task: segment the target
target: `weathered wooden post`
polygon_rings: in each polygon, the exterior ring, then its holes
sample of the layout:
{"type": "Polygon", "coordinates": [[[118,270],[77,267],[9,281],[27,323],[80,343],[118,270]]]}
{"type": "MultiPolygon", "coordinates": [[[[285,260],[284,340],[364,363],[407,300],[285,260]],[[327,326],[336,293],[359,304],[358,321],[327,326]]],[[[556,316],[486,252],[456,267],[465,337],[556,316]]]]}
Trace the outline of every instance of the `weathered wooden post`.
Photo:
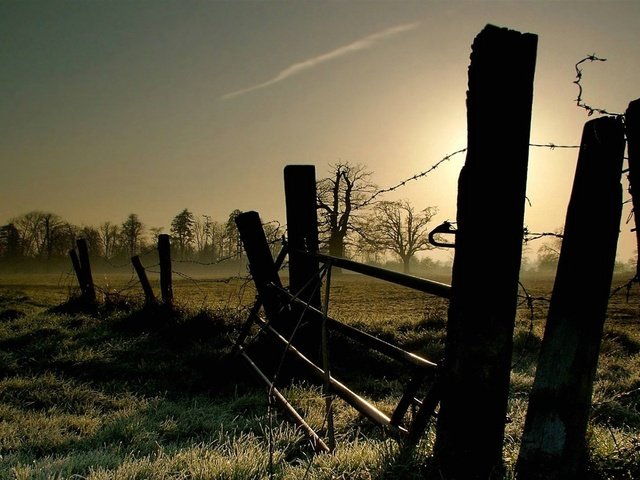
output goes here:
{"type": "Polygon", "coordinates": [[[488,479],[502,470],[502,450],[506,417],[521,254],[535,64],[536,60],[537,35],[487,25],[474,40],[468,74],[467,112],[468,130],[468,146],[466,162],[460,174],[459,181],[456,243],[442,380],[442,394],[434,450],[435,465],[445,478],[466,479],[488,479]]]}
{"type": "Polygon", "coordinates": [[[131,261],[140,281],[145,297],[145,303],[150,304],[156,303],[156,299],[154,293],[143,266],[138,255],[131,257],[131,261]]]}
{"type": "Polygon", "coordinates": [[[273,326],[281,331],[284,323],[281,313],[281,304],[273,290],[269,288],[270,283],[282,288],[277,268],[272,256],[258,212],[250,211],[241,214],[236,217],[235,222],[248,259],[250,272],[255,284],[257,292],[268,319],[273,326]]]}
{"type": "MultiPolygon", "coordinates": [[[[633,208],[637,248],[640,253],[640,99],[636,99],[629,104],[625,114],[625,123],[627,142],[629,171],[628,176],[633,208]]],[[[640,254],[636,263],[636,280],[640,280],[640,254]]]]}
{"type": "Polygon", "coordinates": [[[308,252],[315,253],[319,251],[315,166],[311,165],[287,165],[284,170],[284,180],[287,228],[289,251],[289,280],[291,293],[304,301],[308,301],[313,307],[320,309],[320,290],[318,286],[319,276],[319,264],[318,260],[301,252],[308,252]]]}
{"type": "Polygon", "coordinates": [[[82,270],[78,256],[75,249],[69,250],[69,255],[74,271],[76,275],[81,292],[82,295],[85,296],[85,286],[84,284],[82,270]]]}
{"type": "Polygon", "coordinates": [[[94,285],[90,263],[87,243],[85,239],[78,239],[76,243],[78,250],[78,255],[83,286],[81,289],[86,300],[92,302],[96,300],[95,286],[94,285]]]}
{"type": "Polygon", "coordinates": [[[593,387],[614,267],[622,206],[622,188],[620,182],[624,152],[624,128],[621,120],[613,117],[602,117],[585,123],[572,192],[567,212],[562,245],[541,351],[529,403],[518,462],[518,478],[524,480],[575,480],[584,478],[587,452],[586,435],[593,387]]]}
{"type": "Polygon", "coordinates": [[[167,234],[160,234],[158,237],[158,246],[160,269],[160,277],[161,297],[164,304],[171,305],[173,302],[172,270],[170,246],[170,236],[167,234]]]}
{"type": "MultiPolygon", "coordinates": [[[[321,309],[319,263],[317,259],[303,252],[319,253],[315,167],[311,165],[289,165],[284,168],[284,178],[286,213],[289,254],[289,289],[291,293],[318,310],[321,309]]],[[[309,322],[297,335],[296,341],[300,348],[306,355],[318,360],[321,335],[321,324],[317,322],[309,322]]],[[[293,311],[294,320],[304,313],[304,307],[296,306],[293,311]]]]}

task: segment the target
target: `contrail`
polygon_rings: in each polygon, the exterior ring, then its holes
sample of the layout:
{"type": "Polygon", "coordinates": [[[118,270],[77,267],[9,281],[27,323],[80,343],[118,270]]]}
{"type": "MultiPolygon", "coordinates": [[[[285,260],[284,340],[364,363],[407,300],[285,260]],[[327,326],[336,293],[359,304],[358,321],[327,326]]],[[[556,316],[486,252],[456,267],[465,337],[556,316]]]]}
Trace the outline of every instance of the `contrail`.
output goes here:
{"type": "Polygon", "coordinates": [[[221,99],[225,100],[239,96],[247,93],[253,91],[268,87],[281,81],[322,64],[358,51],[370,48],[380,41],[390,37],[416,28],[420,24],[416,23],[412,23],[395,26],[370,35],[346,45],[333,50],[294,64],[284,69],[271,79],[265,82],[261,83],[223,95],[221,99]]]}

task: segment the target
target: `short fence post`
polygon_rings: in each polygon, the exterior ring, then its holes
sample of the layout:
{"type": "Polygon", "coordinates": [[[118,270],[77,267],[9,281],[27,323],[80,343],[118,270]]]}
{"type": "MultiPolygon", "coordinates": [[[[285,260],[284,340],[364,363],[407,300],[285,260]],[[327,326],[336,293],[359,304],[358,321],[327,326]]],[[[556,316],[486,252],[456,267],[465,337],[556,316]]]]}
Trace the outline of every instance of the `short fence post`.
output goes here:
{"type": "MultiPolygon", "coordinates": [[[[319,250],[315,167],[311,165],[287,165],[284,170],[284,179],[289,256],[289,289],[292,294],[317,309],[321,309],[319,264],[318,260],[303,252],[317,253],[319,250]]],[[[314,322],[307,325],[300,331],[296,340],[301,349],[306,355],[318,360],[321,335],[321,325],[314,322]]],[[[293,315],[298,317],[303,314],[304,308],[296,307],[293,315]]]]}
{"type": "Polygon", "coordinates": [[[75,249],[71,249],[69,252],[69,256],[80,287],[81,293],[85,297],[85,286],[84,284],[82,270],[78,256],[75,249]]]}
{"type": "Polygon", "coordinates": [[[160,270],[160,278],[161,296],[163,303],[170,305],[173,303],[172,271],[170,245],[170,236],[167,234],[160,234],[158,237],[158,247],[160,270]]]}
{"type": "Polygon", "coordinates": [[[488,479],[502,471],[502,450],[506,418],[522,244],[525,201],[537,36],[487,25],[473,42],[468,78],[469,88],[467,96],[468,148],[466,161],[459,178],[456,243],[442,380],[442,393],[434,450],[434,462],[445,478],[488,479]]]}
{"type": "Polygon", "coordinates": [[[622,208],[622,188],[620,182],[625,144],[623,124],[619,118],[603,117],[585,123],[572,192],[567,212],[561,252],[536,374],[530,397],[518,462],[518,478],[524,480],[570,480],[583,478],[587,452],[586,437],[593,386],[613,274],[622,208]]]}
{"type": "Polygon", "coordinates": [[[281,317],[281,303],[269,287],[271,283],[281,288],[282,285],[258,213],[254,211],[249,211],[236,216],[235,222],[248,259],[250,271],[256,287],[257,292],[270,323],[277,329],[281,328],[284,323],[281,317]]]}
{"type": "Polygon", "coordinates": [[[96,299],[95,287],[93,281],[90,263],[87,243],[85,239],[78,239],[76,242],[78,250],[78,256],[82,277],[83,289],[82,287],[83,294],[88,301],[95,301],[96,299]]]}
{"type": "Polygon", "coordinates": [[[131,257],[131,261],[137,274],[141,284],[145,297],[145,303],[149,304],[156,303],[156,299],[154,293],[147,276],[144,268],[140,260],[139,256],[135,256],[131,257]]]}
{"type": "MultiPolygon", "coordinates": [[[[629,158],[628,163],[629,171],[628,175],[634,215],[635,224],[636,244],[640,253],[640,99],[636,99],[629,104],[625,114],[625,123],[628,153],[629,158]]],[[[640,256],[639,254],[636,266],[636,280],[640,280],[640,256]]]]}

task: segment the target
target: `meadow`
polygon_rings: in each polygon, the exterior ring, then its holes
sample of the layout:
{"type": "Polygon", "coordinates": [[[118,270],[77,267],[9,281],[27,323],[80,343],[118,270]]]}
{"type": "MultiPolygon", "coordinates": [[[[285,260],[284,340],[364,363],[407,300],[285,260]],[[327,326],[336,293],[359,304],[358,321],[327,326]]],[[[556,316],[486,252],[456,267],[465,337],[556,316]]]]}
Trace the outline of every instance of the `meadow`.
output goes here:
{"type": "MultiPolygon", "coordinates": [[[[129,274],[95,275],[102,303],[93,311],[86,311],[69,301],[77,292],[73,279],[66,274],[45,275],[0,275],[0,478],[5,479],[331,479],[416,479],[425,476],[434,439],[434,425],[430,425],[413,454],[405,456],[394,439],[339,400],[334,402],[337,448],[331,455],[314,455],[306,437],[269,401],[265,389],[240,358],[229,353],[256,295],[250,282],[242,277],[179,276],[175,280],[175,309],[144,308],[138,285],[129,274]]],[[[640,287],[636,284],[612,296],[601,351],[589,431],[589,479],[640,479],[640,287]]],[[[333,277],[329,307],[332,316],[436,362],[443,358],[447,301],[382,282],[351,275],[333,277]]],[[[509,416],[504,447],[507,479],[512,477],[552,286],[552,277],[524,276],[515,334],[509,416]]],[[[390,412],[397,401],[407,374],[395,363],[335,337],[331,339],[332,373],[381,409],[390,412]]],[[[282,384],[283,393],[321,435],[325,433],[324,402],[319,387],[305,380],[282,384]]],[[[629,278],[617,277],[613,285],[623,285],[629,278]]]]}

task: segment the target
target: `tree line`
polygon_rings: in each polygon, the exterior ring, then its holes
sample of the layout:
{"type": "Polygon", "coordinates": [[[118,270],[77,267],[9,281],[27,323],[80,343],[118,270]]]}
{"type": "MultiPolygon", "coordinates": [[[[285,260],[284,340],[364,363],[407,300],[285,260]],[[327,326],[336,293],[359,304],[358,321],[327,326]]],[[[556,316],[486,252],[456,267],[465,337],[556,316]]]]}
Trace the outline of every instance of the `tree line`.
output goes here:
{"type": "MultiPolygon", "coordinates": [[[[366,263],[386,264],[393,263],[407,273],[418,263],[417,254],[437,248],[429,242],[429,233],[434,227],[432,221],[439,210],[434,206],[416,207],[406,200],[387,201],[378,199],[380,191],[372,179],[372,174],[364,165],[347,163],[330,164],[328,176],[317,181],[318,224],[321,249],[333,256],[353,258],[366,263]]],[[[75,226],[53,212],[33,211],[10,219],[6,225],[0,227],[0,260],[9,261],[23,259],[47,261],[66,257],[78,238],[85,238],[92,256],[125,264],[131,257],[155,248],[158,236],[164,229],[146,226],[137,214],[131,213],[120,223],[104,222],[96,226],[75,226]]],[[[189,260],[206,264],[241,258],[243,250],[234,220],[242,211],[234,209],[224,221],[216,221],[209,215],[196,215],[186,207],[174,216],[170,225],[173,255],[177,260],[189,260]]],[[[555,270],[561,242],[556,238],[538,248],[538,269],[555,270]]],[[[275,257],[280,247],[280,240],[286,231],[286,227],[275,221],[264,223],[265,232],[275,257]]],[[[421,262],[431,269],[440,265],[428,257],[423,257],[421,262]]]]}
{"type": "MultiPolygon", "coordinates": [[[[66,257],[78,238],[85,238],[92,256],[114,261],[126,260],[133,256],[155,248],[158,235],[163,232],[163,228],[147,227],[136,213],[131,213],[120,223],[104,222],[96,226],[80,226],[74,225],[55,213],[43,211],[32,211],[10,219],[8,223],[0,228],[0,258],[11,260],[28,259],[50,261],[66,257]]],[[[178,258],[207,262],[216,262],[224,258],[238,258],[242,252],[239,237],[234,220],[241,210],[233,210],[225,222],[215,221],[208,214],[197,217],[188,209],[184,209],[172,219],[170,230],[174,251],[178,258]]]]}

